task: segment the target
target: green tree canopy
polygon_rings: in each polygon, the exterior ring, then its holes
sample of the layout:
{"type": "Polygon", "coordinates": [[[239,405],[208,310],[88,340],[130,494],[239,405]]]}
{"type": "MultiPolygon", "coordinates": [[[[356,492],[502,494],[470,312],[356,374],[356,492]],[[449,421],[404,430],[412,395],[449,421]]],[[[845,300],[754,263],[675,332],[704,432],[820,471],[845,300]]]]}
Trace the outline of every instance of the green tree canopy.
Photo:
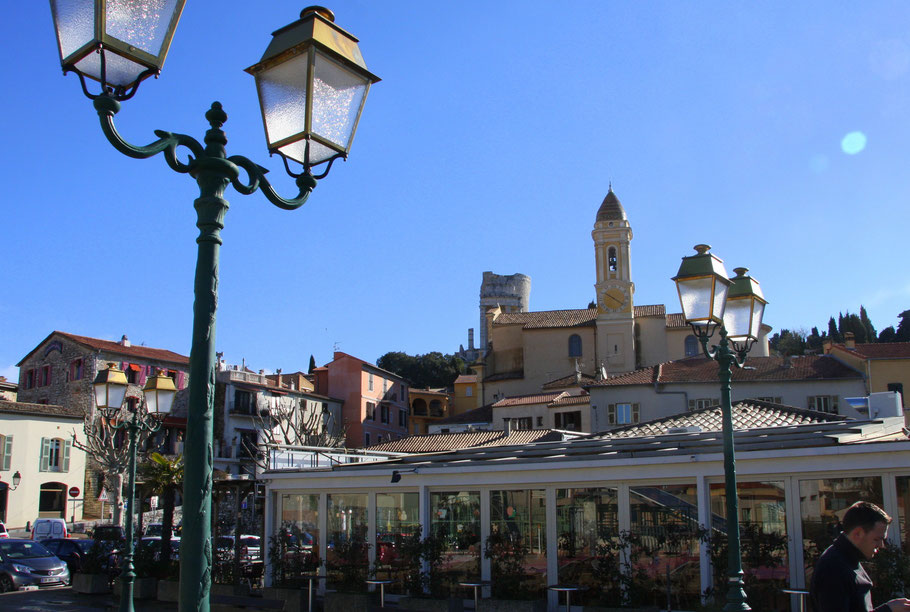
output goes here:
{"type": "Polygon", "coordinates": [[[457,375],[468,372],[463,360],[452,355],[445,355],[439,352],[432,352],[422,355],[409,355],[403,352],[389,352],[380,357],[375,364],[379,367],[394,373],[406,379],[416,388],[451,388],[457,375]]]}

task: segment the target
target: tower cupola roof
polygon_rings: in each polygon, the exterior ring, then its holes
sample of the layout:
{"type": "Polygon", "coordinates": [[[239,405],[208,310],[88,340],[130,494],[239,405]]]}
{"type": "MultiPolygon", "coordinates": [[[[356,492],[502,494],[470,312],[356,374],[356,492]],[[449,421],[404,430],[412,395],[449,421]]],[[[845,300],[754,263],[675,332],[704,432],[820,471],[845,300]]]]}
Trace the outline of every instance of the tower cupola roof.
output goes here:
{"type": "Polygon", "coordinates": [[[596,222],[605,221],[627,221],[627,217],[622,205],[610,186],[608,193],[604,199],[597,213],[596,222]]]}

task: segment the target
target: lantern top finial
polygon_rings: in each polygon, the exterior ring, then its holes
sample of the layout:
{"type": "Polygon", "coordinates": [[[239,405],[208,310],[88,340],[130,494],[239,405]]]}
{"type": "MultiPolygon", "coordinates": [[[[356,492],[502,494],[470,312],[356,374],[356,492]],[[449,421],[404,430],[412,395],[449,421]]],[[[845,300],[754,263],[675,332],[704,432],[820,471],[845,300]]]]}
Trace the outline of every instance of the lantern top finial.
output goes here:
{"type": "Polygon", "coordinates": [[[334,12],[323,6],[314,5],[306,7],[302,10],[300,15],[301,19],[305,18],[308,14],[314,13],[327,20],[334,23],[335,19],[334,12]]]}
{"type": "Polygon", "coordinates": [[[700,255],[707,254],[710,250],[712,246],[705,244],[698,244],[693,247],[696,252],[700,255]]]}

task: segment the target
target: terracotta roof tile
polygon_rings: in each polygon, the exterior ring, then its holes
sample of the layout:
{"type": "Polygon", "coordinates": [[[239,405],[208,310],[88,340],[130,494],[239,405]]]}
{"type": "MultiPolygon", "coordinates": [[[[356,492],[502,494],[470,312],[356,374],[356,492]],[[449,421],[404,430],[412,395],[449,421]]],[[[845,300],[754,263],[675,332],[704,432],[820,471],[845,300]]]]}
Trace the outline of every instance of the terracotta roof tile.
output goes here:
{"type": "Polygon", "coordinates": [[[595,377],[582,373],[580,376],[581,380],[579,382],[577,375],[574,373],[546,383],[541,388],[545,390],[552,389],[561,389],[569,387],[576,387],[582,384],[586,384],[595,381],[595,377]]]}
{"type": "Polygon", "coordinates": [[[661,304],[651,305],[634,306],[634,314],[635,318],[665,316],[666,314],[666,310],[665,305],[661,304]]]}
{"type": "Polygon", "coordinates": [[[24,414],[36,416],[44,416],[79,420],[83,420],[84,414],[82,410],[78,408],[57,405],[4,401],[0,401],[0,414],[24,414]]]}
{"type": "Polygon", "coordinates": [[[910,358],[910,342],[894,342],[892,343],[859,343],[855,344],[855,349],[851,350],[842,344],[835,344],[834,348],[851,353],[866,359],[905,359],[910,358]]]}
{"type": "Polygon", "coordinates": [[[56,331],[51,335],[58,334],[80,344],[95,349],[120,355],[124,355],[146,359],[151,359],[183,364],[189,364],[189,357],[168,350],[134,345],[126,347],[117,342],[76,335],[64,332],[56,331]]]}
{"type": "Polygon", "coordinates": [[[569,395],[561,396],[547,406],[552,408],[565,406],[582,405],[588,404],[590,401],[590,396],[587,394],[583,394],[579,395],[569,395]]]}
{"type": "Polygon", "coordinates": [[[522,325],[524,329],[565,328],[570,327],[593,326],[597,315],[597,308],[589,309],[561,310],[517,313],[503,313],[494,320],[494,325],[522,325]]]}
{"type": "Polygon", "coordinates": [[[462,374],[455,379],[454,384],[473,384],[477,382],[477,375],[475,374],[472,375],[462,374]]]}
{"type": "Polygon", "coordinates": [[[544,404],[548,404],[554,401],[560,397],[568,394],[564,392],[550,392],[519,396],[507,397],[498,401],[493,404],[493,408],[527,405],[544,404]]]}
{"type": "Polygon", "coordinates": [[[672,313],[666,315],[666,327],[670,329],[681,329],[689,327],[682,313],[672,313]]]}
{"type": "MultiPolygon", "coordinates": [[[[832,357],[827,355],[811,355],[787,358],[783,357],[751,357],[747,359],[746,368],[733,368],[733,382],[749,382],[840,379],[861,378],[861,374],[832,357]]],[[[587,387],[637,385],[652,384],[656,381],[662,384],[718,382],[718,367],[715,361],[702,357],[692,357],[653,366],[586,385],[587,387]]]]}
{"type": "Polygon", "coordinates": [[[507,434],[502,431],[481,431],[418,435],[370,446],[366,450],[402,453],[431,453],[470,448],[522,445],[538,442],[563,441],[563,435],[559,432],[551,430],[518,430],[507,434]]]}
{"type": "MultiPolygon", "coordinates": [[[[734,429],[742,430],[790,426],[795,425],[845,421],[847,417],[808,410],[756,400],[745,400],[734,405],[732,414],[734,429]]],[[[597,437],[620,437],[624,438],[682,433],[674,430],[693,427],[692,431],[722,431],[722,417],[720,407],[711,407],[638,424],[627,426],[599,433],[597,437]]]]}

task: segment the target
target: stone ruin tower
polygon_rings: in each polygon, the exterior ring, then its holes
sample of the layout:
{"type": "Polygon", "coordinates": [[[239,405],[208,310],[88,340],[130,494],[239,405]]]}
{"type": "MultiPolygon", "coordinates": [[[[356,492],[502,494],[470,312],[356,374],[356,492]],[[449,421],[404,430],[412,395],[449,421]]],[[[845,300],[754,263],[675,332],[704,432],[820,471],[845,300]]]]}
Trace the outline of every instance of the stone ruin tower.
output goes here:
{"type": "Polygon", "coordinates": [[[503,313],[522,312],[528,312],[529,306],[531,283],[530,277],[523,274],[499,275],[489,271],[484,271],[480,292],[480,339],[479,348],[485,352],[489,342],[486,311],[490,308],[500,307],[503,313]]]}

